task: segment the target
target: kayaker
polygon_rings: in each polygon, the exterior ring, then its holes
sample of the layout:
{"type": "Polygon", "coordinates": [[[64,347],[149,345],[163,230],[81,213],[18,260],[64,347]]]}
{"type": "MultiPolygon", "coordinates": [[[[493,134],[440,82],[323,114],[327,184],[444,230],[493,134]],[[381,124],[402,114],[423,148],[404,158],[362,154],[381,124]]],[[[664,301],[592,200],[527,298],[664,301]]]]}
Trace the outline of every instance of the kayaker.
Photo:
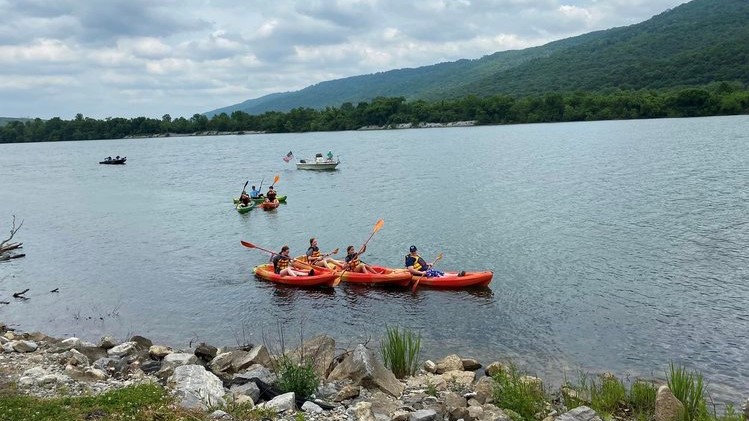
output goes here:
{"type": "Polygon", "coordinates": [[[244,205],[245,206],[249,205],[251,199],[250,198],[246,191],[243,190],[241,194],[239,199],[240,203],[244,205]]]}
{"type": "Polygon", "coordinates": [[[444,276],[443,272],[431,268],[432,265],[427,263],[418,253],[415,244],[409,247],[409,254],[405,256],[405,266],[412,275],[417,276],[435,277],[444,276]]]}
{"type": "Polygon", "coordinates": [[[318,243],[317,239],[313,237],[314,238],[310,238],[310,246],[307,250],[306,254],[308,262],[312,265],[321,267],[330,268],[329,264],[335,265],[337,267],[341,267],[342,263],[336,260],[329,257],[322,256],[319,250],[318,243]]]}
{"type": "Polygon", "coordinates": [[[267,193],[266,194],[266,200],[269,202],[274,202],[276,199],[277,194],[273,186],[270,186],[267,193]]]}
{"type": "Polygon", "coordinates": [[[279,254],[274,255],[271,260],[273,264],[275,273],[282,276],[290,276],[294,277],[299,276],[310,276],[314,275],[314,269],[307,272],[295,270],[291,265],[291,259],[289,256],[290,251],[288,246],[284,244],[279,254]]]}
{"type": "Polygon", "coordinates": [[[263,197],[263,196],[260,190],[256,188],[257,187],[253,185],[251,189],[250,196],[252,199],[263,197]]]}
{"type": "Polygon", "coordinates": [[[367,273],[376,273],[370,266],[360,261],[359,256],[366,251],[366,245],[362,248],[360,252],[355,252],[354,246],[351,245],[347,247],[347,255],[345,259],[346,264],[344,265],[344,269],[350,271],[354,272],[367,273]]]}

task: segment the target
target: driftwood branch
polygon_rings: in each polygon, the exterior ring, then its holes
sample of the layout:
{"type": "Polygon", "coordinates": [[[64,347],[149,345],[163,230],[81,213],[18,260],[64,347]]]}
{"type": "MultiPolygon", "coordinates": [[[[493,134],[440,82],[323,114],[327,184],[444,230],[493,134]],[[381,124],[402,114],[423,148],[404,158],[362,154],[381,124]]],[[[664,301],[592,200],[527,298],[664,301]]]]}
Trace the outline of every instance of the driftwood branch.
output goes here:
{"type": "Polygon", "coordinates": [[[22,247],[22,243],[9,243],[20,229],[23,225],[23,221],[16,227],[16,217],[17,216],[13,215],[12,224],[10,231],[10,236],[6,239],[0,242],[0,261],[23,257],[26,254],[9,254],[8,252],[22,247]]]}
{"type": "Polygon", "coordinates": [[[22,298],[24,299],[27,298],[22,295],[29,291],[29,288],[28,288],[24,290],[23,291],[14,293],[13,296],[15,298],[22,298]]]}

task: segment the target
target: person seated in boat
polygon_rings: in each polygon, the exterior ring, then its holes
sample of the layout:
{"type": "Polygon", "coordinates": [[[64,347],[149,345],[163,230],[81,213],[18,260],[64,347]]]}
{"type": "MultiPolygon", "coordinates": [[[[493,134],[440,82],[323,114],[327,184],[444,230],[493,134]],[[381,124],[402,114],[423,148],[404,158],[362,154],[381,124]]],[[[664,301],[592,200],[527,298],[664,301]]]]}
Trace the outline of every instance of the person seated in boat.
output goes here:
{"type": "Polygon", "coordinates": [[[275,273],[282,276],[290,276],[294,277],[299,276],[310,276],[314,275],[314,270],[310,269],[310,272],[301,271],[294,269],[291,264],[291,258],[289,257],[290,251],[289,246],[284,245],[279,254],[274,255],[271,260],[273,264],[275,273]]]}
{"type": "Polygon", "coordinates": [[[274,202],[276,199],[277,194],[273,186],[270,186],[266,194],[266,202],[274,202]]]}
{"type": "Polygon", "coordinates": [[[239,200],[241,204],[245,206],[249,205],[251,199],[247,192],[243,190],[240,196],[239,200]]]}
{"type": "Polygon", "coordinates": [[[120,160],[120,158],[121,157],[117,156],[116,155],[115,160],[120,160]]]}
{"type": "Polygon", "coordinates": [[[111,161],[112,159],[111,155],[110,157],[109,155],[106,159],[105,157],[105,161],[111,161]]]}
{"type": "Polygon", "coordinates": [[[312,265],[321,267],[330,268],[330,265],[340,268],[343,264],[340,262],[327,256],[323,256],[320,252],[317,239],[313,237],[314,238],[310,238],[310,246],[307,250],[306,254],[308,263],[312,265]]]}
{"type": "Polygon", "coordinates": [[[412,275],[414,276],[439,277],[444,275],[442,271],[435,270],[431,268],[432,265],[427,263],[418,253],[416,245],[412,245],[409,249],[409,254],[405,256],[405,266],[412,275]]]}
{"type": "Polygon", "coordinates": [[[259,188],[258,190],[254,184],[251,189],[250,196],[250,197],[254,199],[257,198],[262,198],[263,196],[259,188]]]}
{"type": "Polygon", "coordinates": [[[366,245],[362,248],[360,252],[356,252],[353,246],[347,246],[347,255],[345,259],[345,263],[343,269],[353,272],[368,273],[376,273],[372,268],[372,267],[360,261],[360,255],[366,251],[366,245]]]}

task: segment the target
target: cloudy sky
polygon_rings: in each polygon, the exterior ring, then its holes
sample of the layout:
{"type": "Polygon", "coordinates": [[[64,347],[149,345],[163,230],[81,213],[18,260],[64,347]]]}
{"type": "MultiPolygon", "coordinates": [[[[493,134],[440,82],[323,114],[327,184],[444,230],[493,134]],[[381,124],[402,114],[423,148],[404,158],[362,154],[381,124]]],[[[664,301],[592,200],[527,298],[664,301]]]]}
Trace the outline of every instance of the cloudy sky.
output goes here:
{"type": "Polygon", "coordinates": [[[168,113],[173,117],[192,115],[272,93],[297,90],[325,80],[467,58],[476,58],[499,51],[525,48],[600,29],[635,24],[686,1],[677,0],[216,0],[0,0],[0,117],[72,118],[78,113],[94,118],[143,116],[159,118],[168,113]]]}

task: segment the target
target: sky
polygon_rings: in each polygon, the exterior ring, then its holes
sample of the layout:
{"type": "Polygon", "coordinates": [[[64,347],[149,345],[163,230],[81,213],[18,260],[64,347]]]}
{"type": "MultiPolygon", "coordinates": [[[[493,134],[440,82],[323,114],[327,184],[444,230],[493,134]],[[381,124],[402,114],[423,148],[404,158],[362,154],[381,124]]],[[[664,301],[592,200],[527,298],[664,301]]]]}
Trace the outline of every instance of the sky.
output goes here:
{"type": "Polygon", "coordinates": [[[526,48],[597,30],[636,24],[686,1],[680,0],[309,0],[0,0],[0,117],[74,118],[78,113],[90,118],[125,117],[186,117],[273,93],[294,91],[323,81],[402,68],[409,68],[462,59],[474,59],[500,51],[526,48]]]}

